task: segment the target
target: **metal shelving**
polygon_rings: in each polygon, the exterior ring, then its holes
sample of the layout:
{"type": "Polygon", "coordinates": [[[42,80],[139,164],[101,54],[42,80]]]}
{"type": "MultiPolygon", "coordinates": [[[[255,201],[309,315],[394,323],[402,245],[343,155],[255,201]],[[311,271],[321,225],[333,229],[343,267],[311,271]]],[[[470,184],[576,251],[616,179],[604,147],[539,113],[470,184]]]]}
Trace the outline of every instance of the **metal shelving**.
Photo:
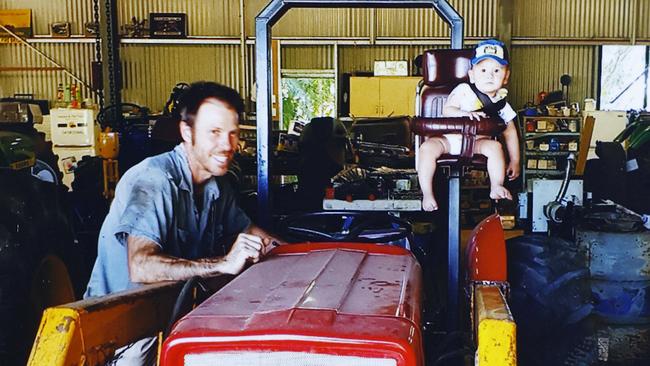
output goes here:
{"type": "Polygon", "coordinates": [[[528,179],[560,179],[564,172],[567,157],[571,154],[578,155],[579,151],[582,120],[582,116],[523,116],[520,120],[524,138],[522,149],[523,165],[522,170],[523,186],[526,190],[530,189],[528,179]]]}

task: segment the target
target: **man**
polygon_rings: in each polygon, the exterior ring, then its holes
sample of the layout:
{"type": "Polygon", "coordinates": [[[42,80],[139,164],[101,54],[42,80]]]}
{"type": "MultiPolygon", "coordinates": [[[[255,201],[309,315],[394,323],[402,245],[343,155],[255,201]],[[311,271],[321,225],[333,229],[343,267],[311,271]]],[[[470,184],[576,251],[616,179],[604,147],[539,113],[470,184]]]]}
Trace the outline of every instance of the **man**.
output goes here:
{"type": "Polygon", "coordinates": [[[191,85],[181,98],[178,109],[181,115],[180,130],[182,142],[172,151],[146,159],[126,172],[117,186],[114,201],[100,231],[97,259],[84,297],[100,296],[135,287],[140,284],[171,280],[182,280],[197,276],[240,273],[248,262],[257,262],[277,240],[251,222],[244,212],[236,205],[233,191],[223,178],[233,157],[238,142],[240,114],[243,110],[243,103],[238,93],[230,88],[212,82],[199,82],[191,85]],[[238,235],[229,250],[219,240],[232,235],[238,235]]]}

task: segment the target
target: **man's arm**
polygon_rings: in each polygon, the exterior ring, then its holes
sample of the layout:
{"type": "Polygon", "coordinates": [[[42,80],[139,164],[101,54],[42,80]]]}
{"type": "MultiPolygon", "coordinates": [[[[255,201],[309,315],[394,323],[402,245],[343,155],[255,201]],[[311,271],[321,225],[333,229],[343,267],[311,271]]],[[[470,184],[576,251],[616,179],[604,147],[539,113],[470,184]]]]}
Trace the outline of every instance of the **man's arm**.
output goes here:
{"type": "Polygon", "coordinates": [[[184,280],[196,276],[209,276],[221,274],[238,274],[243,269],[247,262],[255,262],[259,261],[263,245],[260,237],[248,234],[240,234],[235,241],[229,253],[225,257],[208,258],[193,260],[184,259],[163,254],[159,245],[147,238],[129,234],[127,241],[129,275],[132,282],[139,283],[149,283],[174,280],[184,280]]]}
{"type": "Polygon", "coordinates": [[[506,173],[509,180],[513,180],[517,178],[520,174],[520,156],[519,139],[517,131],[514,120],[511,120],[508,124],[503,134],[508,152],[509,156],[509,162],[506,173]]]}

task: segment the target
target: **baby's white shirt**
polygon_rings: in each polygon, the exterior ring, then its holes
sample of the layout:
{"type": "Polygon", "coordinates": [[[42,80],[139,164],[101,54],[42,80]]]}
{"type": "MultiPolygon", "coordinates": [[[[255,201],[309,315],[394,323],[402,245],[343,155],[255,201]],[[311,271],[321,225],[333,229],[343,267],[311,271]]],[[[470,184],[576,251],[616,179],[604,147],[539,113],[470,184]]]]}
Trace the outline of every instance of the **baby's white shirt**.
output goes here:
{"type": "MultiPolygon", "coordinates": [[[[460,105],[460,109],[465,112],[469,112],[478,110],[482,108],[482,104],[468,83],[461,83],[451,92],[454,93],[459,94],[460,105]]],[[[499,115],[502,119],[507,124],[515,118],[517,114],[507,101],[505,105],[499,112],[499,115]]],[[[495,102],[499,100],[499,96],[489,97],[495,102]]]]}

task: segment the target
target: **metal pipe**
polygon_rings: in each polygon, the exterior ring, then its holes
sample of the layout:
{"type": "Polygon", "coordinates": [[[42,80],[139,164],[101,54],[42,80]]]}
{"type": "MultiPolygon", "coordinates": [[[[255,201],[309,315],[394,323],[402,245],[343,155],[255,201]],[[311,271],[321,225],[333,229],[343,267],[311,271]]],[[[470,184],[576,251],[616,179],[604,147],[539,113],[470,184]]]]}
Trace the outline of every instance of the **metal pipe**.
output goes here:
{"type": "Polygon", "coordinates": [[[639,2],[636,0],[632,0],[632,4],[631,5],[628,9],[633,13],[628,19],[632,19],[631,31],[630,40],[631,45],[636,45],[637,31],[638,22],[639,16],[639,2]]]}
{"type": "Polygon", "coordinates": [[[371,45],[374,45],[376,41],[376,32],[377,28],[376,21],[376,9],[371,9],[370,13],[369,26],[369,41],[371,45]]]}
{"type": "Polygon", "coordinates": [[[460,241],[460,180],[462,173],[462,168],[456,165],[452,165],[450,169],[448,180],[449,197],[448,212],[448,271],[447,294],[447,331],[451,331],[460,330],[460,308],[461,304],[460,297],[460,254],[461,250],[460,241]]]}
{"type": "Polygon", "coordinates": [[[566,194],[570,181],[571,168],[575,163],[575,155],[571,152],[567,157],[567,165],[565,170],[565,174],[558,194],[555,199],[555,202],[560,203],[566,194]]]}
{"type": "Polygon", "coordinates": [[[241,88],[242,96],[246,99],[248,96],[248,85],[247,60],[245,19],[245,7],[244,0],[239,0],[240,34],[240,79],[242,84],[241,88]]]}
{"type": "MultiPolygon", "coordinates": [[[[339,72],[339,68],[338,57],[339,53],[338,46],[339,45],[335,44],[333,46],[333,59],[334,75],[335,89],[338,94],[339,88],[339,77],[338,79],[339,72]]],[[[336,103],[335,108],[335,116],[338,116],[339,110],[339,103],[336,103]]],[[[282,104],[281,102],[280,100],[280,104],[282,104]]]]}
{"type": "Polygon", "coordinates": [[[0,72],[4,72],[23,71],[65,71],[65,68],[59,67],[0,67],[0,72]]]}

